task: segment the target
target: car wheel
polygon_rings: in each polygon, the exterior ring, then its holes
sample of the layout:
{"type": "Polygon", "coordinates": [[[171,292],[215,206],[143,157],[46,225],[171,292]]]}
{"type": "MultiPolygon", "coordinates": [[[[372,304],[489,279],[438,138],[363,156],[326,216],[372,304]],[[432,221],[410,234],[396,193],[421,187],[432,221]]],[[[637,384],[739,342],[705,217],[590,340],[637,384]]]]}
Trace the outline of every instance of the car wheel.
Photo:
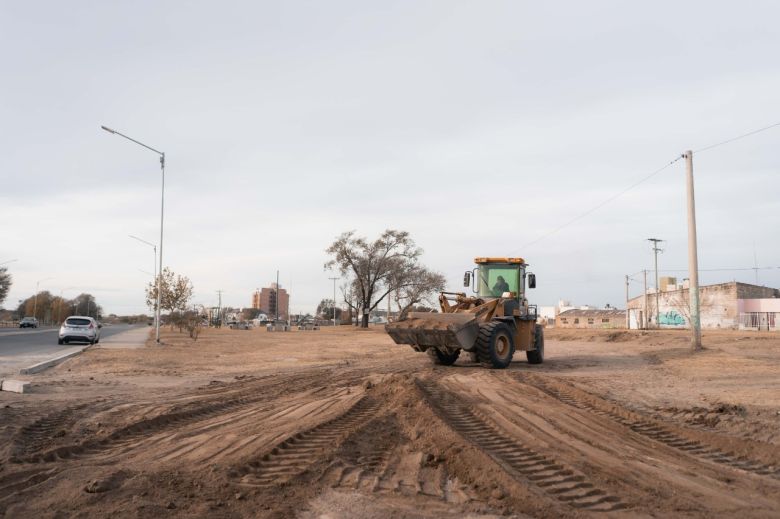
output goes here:
{"type": "Polygon", "coordinates": [[[65,342],[64,341],[63,339],[58,339],[58,344],[61,345],[65,342]]]}

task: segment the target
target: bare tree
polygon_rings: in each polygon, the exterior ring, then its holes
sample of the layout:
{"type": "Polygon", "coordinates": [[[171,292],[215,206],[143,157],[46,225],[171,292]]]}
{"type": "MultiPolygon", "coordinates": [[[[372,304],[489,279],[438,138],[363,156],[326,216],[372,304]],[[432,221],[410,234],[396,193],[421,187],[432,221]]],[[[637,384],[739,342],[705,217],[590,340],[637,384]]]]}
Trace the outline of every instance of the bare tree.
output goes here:
{"type": "Polygon", "coordinates": [[[442,274],[430,271],[423,267],[418,267],[412,271],[406,280],[396,282],[397,288],[394,293],[399,312],[399,319],[403,319],[413,308],[420,303],[425,302],[431,304],[430,297],[444,290],[446,285],[446,279],[442,274]]]}
{"type": "Polygon", "coordinates": [[[327,270],[337,268],[343,276],[350,274],[354,277],[354,287],[357,293],[359,306],[362,313],[361,327],[368,327],[369,313],[392,291],[398,287],[397,283],[406,283],[410,274],[418,267],[418,259],[422,252],[416,245],[407,232],[388,229],[375,241],[369,243],[364,237],[356,237],[354,231],[343,233],[326,251],[332,258],[324,265],[327,270]]]}
{"type": "Polygon", "coordinates": [[[679,291],[679,295],[668,295],[668,305],[678,312],[688,324],[690,327],[691,320],[690,316],[689,297],[690,289],[684,289],[679,291]]]}
{"type": "Polygon", "coordinates": [[[6,298],[12,284],[12,278],[11,274],[7,272],[7,267],[0,267],[0,307],[6,298]]]}
{"type": "Polygon", "coordinates": [[[354,280],[341,286],[340,289],[342,294],[343,302],[347,305],[350,323],[353,315],[358,315],[359,309],[357,299],[357,292],[355,289],[355,284],[354,280]]]}

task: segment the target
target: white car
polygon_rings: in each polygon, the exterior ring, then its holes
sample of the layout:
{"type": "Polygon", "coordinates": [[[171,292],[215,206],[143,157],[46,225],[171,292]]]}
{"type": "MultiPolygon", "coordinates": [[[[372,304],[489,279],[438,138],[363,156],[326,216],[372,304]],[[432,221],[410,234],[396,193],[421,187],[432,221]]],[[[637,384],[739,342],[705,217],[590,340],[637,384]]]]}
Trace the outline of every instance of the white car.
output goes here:
{"type": "Polygon", "coordinates": [[[69,316],[63,323],[59,331],[58,340],[58,344],[68,343],[72,341],[80,341],[95,344],[99,342],[100,338],[100,329],[103,327],[94,318],[83,316],[69,316]]]}

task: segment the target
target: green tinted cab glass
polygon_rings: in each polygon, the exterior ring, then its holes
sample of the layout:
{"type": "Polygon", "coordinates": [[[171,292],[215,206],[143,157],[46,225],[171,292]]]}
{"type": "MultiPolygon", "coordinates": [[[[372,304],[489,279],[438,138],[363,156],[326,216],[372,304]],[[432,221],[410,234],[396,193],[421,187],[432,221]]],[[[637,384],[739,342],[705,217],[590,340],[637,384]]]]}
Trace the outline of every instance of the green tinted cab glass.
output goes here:
{"type": "Polygon", "coordinates": [[[514,292],[519,295],[520,270],[517,266],[505,265],[480,265],[478,269],[478,295],[481,297],[500,297],[505,292],[514,292]]]}

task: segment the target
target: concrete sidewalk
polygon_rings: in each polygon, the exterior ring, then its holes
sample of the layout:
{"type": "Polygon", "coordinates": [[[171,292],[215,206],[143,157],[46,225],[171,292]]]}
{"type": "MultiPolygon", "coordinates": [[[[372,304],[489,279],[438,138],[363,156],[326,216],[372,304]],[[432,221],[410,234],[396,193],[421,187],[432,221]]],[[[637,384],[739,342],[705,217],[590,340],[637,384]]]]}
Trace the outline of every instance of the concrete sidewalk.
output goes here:
{"type": "Polygon", "coordinates": [[[7,356],[0,356],[0,379],[9,377],[14,375],[19,374],[20,370],[37,364],[59,356],[71,354],[75,352],[79,352],[85,348],[82,346],[74,347],[64,348],[55,352],[49,352],[38,354],[7,356]]]}
{"type": "Polygon", "coordinates": [[[95,347],[110,349],[132,349],[144,347],[150,335],[152,328],[148,327],[139,327],[123,332],[111,336],[101,340],[95,347]]]}

